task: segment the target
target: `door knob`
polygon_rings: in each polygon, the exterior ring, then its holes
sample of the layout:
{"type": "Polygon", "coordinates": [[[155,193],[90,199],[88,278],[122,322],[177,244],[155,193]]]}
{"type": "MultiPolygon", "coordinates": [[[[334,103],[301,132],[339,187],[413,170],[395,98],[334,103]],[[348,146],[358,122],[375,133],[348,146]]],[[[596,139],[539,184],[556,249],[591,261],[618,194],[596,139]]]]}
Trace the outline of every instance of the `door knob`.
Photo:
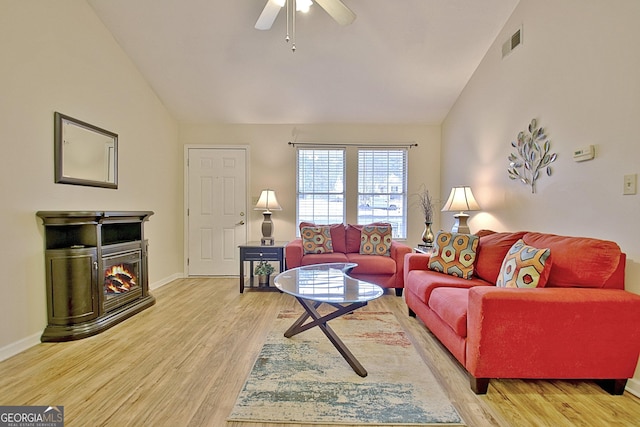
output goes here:
{"type": "Polygon", "coordinates": [[[235,225],[243,225],[246,223],[242,220],[235,225]]]}

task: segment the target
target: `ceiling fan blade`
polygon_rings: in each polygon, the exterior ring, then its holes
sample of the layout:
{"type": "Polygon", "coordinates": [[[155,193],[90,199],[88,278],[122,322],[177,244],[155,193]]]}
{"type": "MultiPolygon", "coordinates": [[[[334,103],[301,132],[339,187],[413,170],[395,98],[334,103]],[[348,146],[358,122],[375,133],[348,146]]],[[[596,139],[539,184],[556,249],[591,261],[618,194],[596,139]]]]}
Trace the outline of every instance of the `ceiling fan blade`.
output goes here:
{"type": "Polygon", "coordinates": [[[349,25],[355,20],[356,16],[341,0],[315,0],[315,2],[321,6],[333,19],[341,25],[349,25]]]}
{"type": "Polygon", "coordinates": [[[279,12],[282,7],[282,1],[274,0],[268,0],[264,8],[255,25],[255,28],[259,30],[269,30],[272,26],[279,13],[279,12]]]}

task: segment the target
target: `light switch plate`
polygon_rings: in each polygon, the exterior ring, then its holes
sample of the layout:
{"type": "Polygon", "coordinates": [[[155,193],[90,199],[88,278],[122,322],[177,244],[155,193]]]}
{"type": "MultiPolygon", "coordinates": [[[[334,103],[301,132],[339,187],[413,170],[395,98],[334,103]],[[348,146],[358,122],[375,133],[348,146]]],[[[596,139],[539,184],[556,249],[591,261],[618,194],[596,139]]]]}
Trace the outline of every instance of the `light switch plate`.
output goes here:
{"type": "Polygon", "coordinates": [[[627,174],[629,175],[624,175],[624,187],[623,194],[626,195],[635,195],[637,192],[637,174],[627,174]]]}

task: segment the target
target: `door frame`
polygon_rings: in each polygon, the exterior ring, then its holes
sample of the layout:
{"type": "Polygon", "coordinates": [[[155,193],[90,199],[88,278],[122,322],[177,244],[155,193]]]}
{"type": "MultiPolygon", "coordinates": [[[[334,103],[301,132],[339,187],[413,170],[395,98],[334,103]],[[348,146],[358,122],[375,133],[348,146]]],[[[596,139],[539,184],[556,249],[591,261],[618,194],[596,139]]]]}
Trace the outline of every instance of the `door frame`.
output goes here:
{"type": "MultiPolygon", "coordinates": [[[[183,167],[183,277],[189,277],[188,261],[189,255],[189,221],[188,210],[189,202],[188,198],[189,192],[189,172],[188,168],[189,152],[190,149],[221,149],[244,150],[246,162],[245,167],[245,193],[246,199],[245,201],[247,208],[246,216],[247,236],[251,236],[251,222],[249,219],[249,210],[251,209],[250,184],[250,145],[228,145],[206,144],[184,144],[183,167]]],[[[238,265],[238,276],[239,274],[239,263],[238,265]]]]}

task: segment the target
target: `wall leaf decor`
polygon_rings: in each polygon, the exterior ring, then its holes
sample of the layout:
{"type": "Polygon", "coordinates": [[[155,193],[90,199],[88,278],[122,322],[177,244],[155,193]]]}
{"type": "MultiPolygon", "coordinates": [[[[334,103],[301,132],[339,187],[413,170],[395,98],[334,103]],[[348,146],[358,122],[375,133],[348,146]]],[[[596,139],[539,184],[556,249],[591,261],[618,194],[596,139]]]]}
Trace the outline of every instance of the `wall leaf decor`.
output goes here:
{"type": "Polygon", "coordinates": [[[536,182],[539,178],[542,170],[546,169],[546,173],[549,177],[552,173],[551,163],[555,161],[557,157],[557,153],[550,153],[550,143],[542,127],[538,127],[535,117],[529,125],[528,132],[524,131],[518,132],[517,141],[511,141],[512,147],[516,149],[515,153],[511,153],[508,158],[509,162],[508,174],[510,179],[514,180],[518,180],[524,184],[530,186],[532,194],[536,192],[536,182]]]}

